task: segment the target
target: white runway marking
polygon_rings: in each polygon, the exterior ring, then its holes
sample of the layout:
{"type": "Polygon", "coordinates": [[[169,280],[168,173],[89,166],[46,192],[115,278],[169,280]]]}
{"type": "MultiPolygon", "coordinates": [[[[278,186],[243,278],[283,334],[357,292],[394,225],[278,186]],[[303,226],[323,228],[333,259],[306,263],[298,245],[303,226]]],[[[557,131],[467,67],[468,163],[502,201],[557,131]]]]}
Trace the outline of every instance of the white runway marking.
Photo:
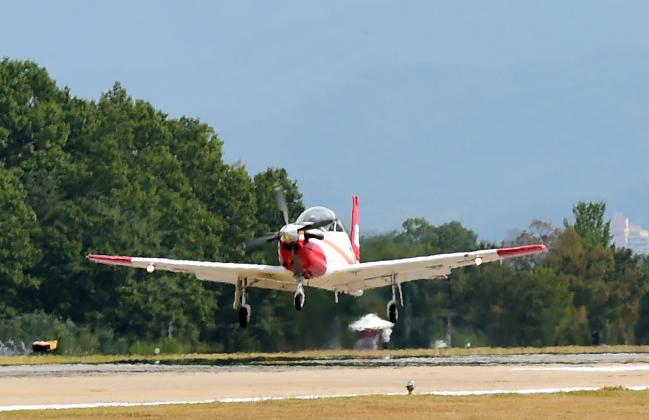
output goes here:
{"type": "MultiPolygon", "coordinates": [[[[295,400],[306,400],[353,397],[366,396],[399,396],[408,395],[404,393],[388,393],[386,394],[344,394],[322,395],[303,395],[291,397],[264,397],[230,398],[203,400],[191,400],[147,402],[107,402],[85,403],[53,404],[23,405],[14,405],[0,406],[0,412],[34,410],[51,410],[116,407],[139,407],[173,405],[205,404],[218,403],[246,403],[266,401],[295,400]]],[[[601,387],[566,387],[562,388],[545,388],[510,390],[499,389],[495,390],[451,391],[436,391],[415,393],[417,395],[458,396],[472,396],[506,394],[519,394],[523,395],[536,394],[562,393],[584,391],[596,391],[602,389],[601,387]]],[[[629,386],[623,388],[632,391],[642,391],[649,390],[649,386],[629,386]]]]}
{"type": "Polygon", "coordinates": [[[206,404],[218,402],[218,400],[203,400],[201,401],[171,401],[149,402],[107,402],[85,403],[50,404],[24,405],[16,405],[0,406],[0,412],[7,411],[41,410],[45,410],[52,409],[56,410],[69,409],[92,408],[109,407],[131,407],[152,406],[173,405],[196,404],[206,404]]]}
{"type": "Polygon", "coordinates": [[[649,371],[649,365],[646,364],[642,365],[634,365],[612,366],[561,366],[539,367],[529,367],[511,368],[515,371],[552,371],[575,372],[617,372],[640,371],[649,371]]]}

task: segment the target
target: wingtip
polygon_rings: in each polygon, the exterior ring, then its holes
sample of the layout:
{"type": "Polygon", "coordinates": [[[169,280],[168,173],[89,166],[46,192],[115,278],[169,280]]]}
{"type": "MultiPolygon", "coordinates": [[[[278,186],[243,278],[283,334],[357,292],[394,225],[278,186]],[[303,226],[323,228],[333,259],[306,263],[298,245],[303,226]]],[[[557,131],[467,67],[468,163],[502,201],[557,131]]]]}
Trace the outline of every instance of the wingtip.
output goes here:
{"type": "Polygon", "coordinates": [[[506,248],[501,248],[497,250],[497,254],[502,257],[514,257],[539,253],[543,253],[549,251],[545,244],[535,244],[533,245],[525,245],[516,247],[506,248]]]}
{"type": "Polygon", "coordinates": [[[86,257],[89,261],[101,263],[105,263],[130,264],[132,263],[132,258],[124,256],[115,256],[96,254],[88,254],[86,257]]]}

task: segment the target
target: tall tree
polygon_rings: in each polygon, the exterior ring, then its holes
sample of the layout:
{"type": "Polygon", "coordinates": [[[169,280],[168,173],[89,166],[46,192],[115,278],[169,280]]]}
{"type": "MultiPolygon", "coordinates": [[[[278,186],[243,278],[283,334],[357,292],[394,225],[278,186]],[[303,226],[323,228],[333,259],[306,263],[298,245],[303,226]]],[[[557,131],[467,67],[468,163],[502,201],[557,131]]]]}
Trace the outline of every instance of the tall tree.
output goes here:
{"type": "Polygon", "coordinates": [[[605,247],[609,246],[611,240],[610,229],[610,221],[605,221],[604,217],[606,209],[606,202],[580,202],[572,208],[575,219],[574,230],[583,238],[585,245],[590,246],[599,245],[605,247]]]}
{"type": "Polygon", "coordinates": [[[34,303],[29,301],[28,297],[32,294],[27,292],[39,285],[37,279],[30,275],[30,271],[39,255],[32,238],[36,231],[37,227],[35,214],[26,201],[26,194],[14,172],[6,169],[0,161],[0,306],[0,317],[14,315],[20,311],[34,309],[34,303]]]}

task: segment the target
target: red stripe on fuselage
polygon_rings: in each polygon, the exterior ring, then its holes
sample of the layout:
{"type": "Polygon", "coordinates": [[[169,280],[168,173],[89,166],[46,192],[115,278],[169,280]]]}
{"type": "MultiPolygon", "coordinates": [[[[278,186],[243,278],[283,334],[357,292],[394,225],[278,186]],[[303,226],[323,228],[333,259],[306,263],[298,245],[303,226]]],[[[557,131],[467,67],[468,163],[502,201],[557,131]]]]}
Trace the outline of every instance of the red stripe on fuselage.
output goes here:
{"type": "Polygon", "coordinates": [[[350,257],[351,256],[343,251],[340,247],[330,240],[325,239],[321,241],[336,251],[339,255],[345,259],[348,264],[353,264],[354,260],[350,257]]]}

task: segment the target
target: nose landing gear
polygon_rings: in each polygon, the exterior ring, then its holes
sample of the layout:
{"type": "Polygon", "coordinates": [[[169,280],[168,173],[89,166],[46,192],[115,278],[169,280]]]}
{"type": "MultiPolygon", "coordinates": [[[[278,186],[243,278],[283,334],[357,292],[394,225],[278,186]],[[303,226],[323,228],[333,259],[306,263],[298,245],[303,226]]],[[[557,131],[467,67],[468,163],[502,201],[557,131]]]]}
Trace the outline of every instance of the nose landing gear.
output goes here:
{"type": "Polygon", "coordinates": [[[301,281],[298,281],[297,288],[294,297],[294,305],[296,310],[299,311],[303,309],[305,300],[305,295],[303,286],[301,281]]]}

